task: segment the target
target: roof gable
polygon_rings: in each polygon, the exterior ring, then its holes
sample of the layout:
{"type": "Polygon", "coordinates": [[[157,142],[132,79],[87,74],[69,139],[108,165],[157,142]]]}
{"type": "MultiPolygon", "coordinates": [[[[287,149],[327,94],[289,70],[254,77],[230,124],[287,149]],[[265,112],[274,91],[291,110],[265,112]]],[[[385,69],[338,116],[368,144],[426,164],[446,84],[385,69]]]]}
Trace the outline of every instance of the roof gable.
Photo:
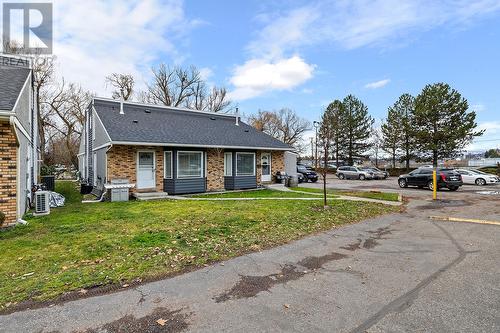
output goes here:
{"type": "Polygon", "coordinates": [[[0,66],[0,110],[8,111],[12,111],[18,98],[22,91],[25,83],[29,75],[31,70],[27,68],[0,66]]]}
{"type": "Polygon", "coordinates": [[[292,150],[290,146],[264,133],[241,121],[237,126],[235,116],[209,112],[197,111],[125,102],[123,106],[124,114],[120,114],[120,102],[95,98],[94,103],[94,108],[113,142],[145,143],[171,145],[229,147],[281,149],[292,150]]]}

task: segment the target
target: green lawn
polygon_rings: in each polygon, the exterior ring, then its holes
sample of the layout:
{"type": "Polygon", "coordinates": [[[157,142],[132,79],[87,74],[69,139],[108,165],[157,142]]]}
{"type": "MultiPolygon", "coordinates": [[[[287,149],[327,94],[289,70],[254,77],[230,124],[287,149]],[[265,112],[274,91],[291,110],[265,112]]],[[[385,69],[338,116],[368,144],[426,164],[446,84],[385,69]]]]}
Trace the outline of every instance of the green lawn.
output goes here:
{"type": "Polygon", "coordinates": [[[50,215],[36,218],[27,216],[30,225],[17,227],[0,233],[1,252],[0,267],[0,309],[27,300],[45,300],[57,297],[63,293],[103,285],[123,283],[139,278],[148,278],[173,273],[236,256],[240,254],[285,243],[303,236],[347,223],[351,223],[382,214],[397,211],[397,207],[361,202],[335,201],[331,210],[323,210],[320,201],[209,201],[171,200],[138,202],[81,204],[74,182],[58,182],[55,189],[67,197],[67,207],[53,209],[50,215]]]}
{"type": "MultiPolygon", "coordinates": [[[[327,193],[333,195],[339,195],[359,197],[374,199],[389,201],[399,201],[399,194],[395,193],[382,192],[360,191],[349,191],[341,190],[327,189],[327,193]]],[[[297,187],[292,188],[292,190],[297,191],[315,193],[323,193],[322,189],[315,188],[297,187]]]]}
{"type": "Polygon", "coordinates": [[[316,198],[319,196],[312,194],[306,194],[302,193],[288,192],[276,190],[266,189],[258,190],[240,191],[219,193],[207,194],[202,194],[194,195],[191,197],[200,198],[316,198]]]}

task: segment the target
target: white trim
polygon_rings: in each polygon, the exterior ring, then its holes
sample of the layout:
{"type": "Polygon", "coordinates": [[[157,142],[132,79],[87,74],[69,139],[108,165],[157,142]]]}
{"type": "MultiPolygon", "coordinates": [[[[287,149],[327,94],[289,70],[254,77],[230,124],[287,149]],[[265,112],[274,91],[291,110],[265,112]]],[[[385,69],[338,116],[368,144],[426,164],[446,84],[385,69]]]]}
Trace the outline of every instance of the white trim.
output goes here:
{"type": "Polygon", "coordinates": [[[266,182],[270,182],[272,179],[272,154],[268,152],[261,152],[261,174],[261,181],[266,182]],[[264,175],[262,171],[262,157],[267,154],[268,158],[269,173],[268,175],[264,175]],[[263,178],[266,177],[266,179],[263,178]]]}
{"type": "MultiPolygon", "coordinates": [[[[123,104],[126,104],[146,107],[151,108],[162,109],[166,109],[182,111],[186,111],[195,113],[199,113],[207,115],[211,115],[227,117],[235,117],[235,114],[224,113],[220,113],[211,111],[203,111],[186,108],[170,106],[165,106],[153,104],[135,102],[127,101],[123,101],[123,104]]],[[[110,98],[100,97],[94,97],[93,101],[94,100],[98,100],[117,103],[119,105],[120,101],[110,98]]]]}
{"type": "Polygon", "coordinates": [[[137,189],[155,189],[156,187],[156,152],[153,150],[138,150],[136,156],[136,171],[137,189]],[[153,170],[154,186],[152,187],[139,187],[139,153],[141,153],[142,152],[153,153],[153,170]]]}
{"type": "MultiPolygon", "coordinates": [[[[112,143],[108,143],[101,145],[92,149],[93,152],[104,148],[110,146],[112,146],[112,143]]],[[[80,154],[84,154],[86,153],[82,153],[80,154]]]]}
{"type": "Polygon", "coordinates": [[[15,116],[15,112],[6,110],[0,110],[0,117],[8,117],[15,116]]]}
{"type": "Polygon", "coordinates": [[[95,152],[93,152],[92,160],[93,168],[93,186],[97,186],[97,153],[95,152]]]}
{"type": "Polygon", "coordinates": [[[164,179],[173,179],[173,151],[171,150],[167,150],[169,151],[164,151],[163,158],[164,156],[164,166],[163,164],[164,170],[164,179]],[[166,153],[170,153],[170,174],[167,178],[166,169],[166,161],[167,161],[166,157],[166,153]]]}
{"type": "Polygon", "coordinates": [[[177,151],[176,154],[177,154],[176,159],[176,178],[179,179],[195,179],[204,178],[203,172],[204,168],[204,156],[203,151],[193,151],[187,150],[189,151],[177,151]],[[199,153],[201,154],[201,158],[200,161],[202,165],[201,164],[200,169],[201,175],[199,176],[179,177],[179,153],[199,153]]]}
{"type": "Polygon", "coordinates": [[[16,101],[13,107],[12,106],[12,111],[16,112],[15,111],[15,110],[20,100],[22,94],[27,85],[27,84],[30,80],[32,75],[32,70],[30,69],[29,75],[27,77],[19,94],[17,97],[16,101]]]}
{"type": "Polygon", "coordinates": [[[233,175],[233,152],[225,152],[224,155],[224,176],[227,177],[232,177],[233,175]],[[226,156],[230,156],[230,163],[228,166],[226,163],[226,156]],[[225,172],[228,171],[230,172],[225,172]]]}
{"type": "MultiPolygon", "coordinates": [[[[94,105],[92,103],[92,111],[96,116],[102,127],[103,128],[106,135],[109,141],[111,142],[111,139],[107,130],[99,116],[96,110],[95,109],[94,105]]],[[[93,133],[94,139],[95,141],[95,123],[94,125],[94,129],[93,133]]]]}
{"type": "Polygon", "coordinates": [[[13,121],[15,125],[26,138],[27,140],[28,138],[29,143],[32,143],[32,139],[31,137],[25,129],[24,127],[17,118],[18,117],[13,117],[13,121]]]}
{"type": "Polygon", "coordinates": [[[235,149],[241,149],[258,150],[281,151],[292,151],[293,149],[292,147],[288,148],[279,148],[265,147],[243,146],[239,146],[217,145],[212,145],[190,144],[166,143],[146,142],[141,142],[119,141],[111,141],[110,143],[114,145],[128,145],[151,146],[174,147],[182,147],[205,148],[212,148],[235,149]]]}
{"type": "Polygon", "coordinates": [[[237,176],[255,176],[256,174],[256,154],[252,152],[236,152],[235,165],[236,163],[235,174],[237,176]],[[246,174],[242,175],[238,174],[238,154],[254,155],[253,156],[253,174],[246,174]]]}

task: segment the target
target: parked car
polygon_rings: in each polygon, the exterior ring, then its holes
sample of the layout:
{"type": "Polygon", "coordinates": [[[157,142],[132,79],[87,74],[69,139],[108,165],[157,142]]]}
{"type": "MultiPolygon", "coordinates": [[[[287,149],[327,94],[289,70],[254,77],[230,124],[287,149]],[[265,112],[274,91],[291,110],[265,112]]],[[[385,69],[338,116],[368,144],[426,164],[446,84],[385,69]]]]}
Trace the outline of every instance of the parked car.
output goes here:
{"type": "MultiPolygon", "coordinates": [[[[420,168],[413,171],[408,174],[401,175],[398,180],[398,183],[401,188],[405,188],[409,186],[416,186],[420,188],[426,187],[433,191],[433,169],[429,168],[420,168]]],[[[463,184],[462,178],[460,174],[451,169],[441,168],[437,170],[437,189],[443,188],[447,188],[452,191],[458,190],[463,184]]]]}
{"type": "Polygon", "coordinates": [[[304,179],[303,181],[306,182],[310,181],[313,182],[317,182],[318,178],[318,177],[317,173],[303,165],[297,165],[297,171],[298,173],[303,175],[304,179]]]}
{"type": "Polygon", "coordinates": [[[376,179],[386,179],[389,177],[389,173],[385,171],[383,171],[375,167],[368,167],[362,169],[370,170],[372,171],[374,175],[373,178],[376,179]]]}
{"type": "Polygon", "coordinates": [[[298,183],[303,183],[305,180],[305,178],[303,174],[301,173],[297,173],[298,181],[298,183]]]}
{"type": "Polygon", "coordinates": [[[358,180],[373,179],[374,177],[374,172],[371,170],[364,170],[364,168],[352,166],[342,166],[337,169],[337,173],[336,174],[338,178],[342,180],[345,179],[360,179],[358,180]]]}
{"type": "Polygon", "coordinates": [[[500,177],[477,170],[473,169],[468,170],[464,169],[456,169],[455,171],[459,173],[462,177],[464,184],[470,184],[474,185],[483,186],[489,184],[496,184],[500,182],[500,177]]]}
{"type": "Polygon", "coordinates": [[[419,166],[418,169],[427,168],[431,168],[431,169],[435,167],[432,165],[421,165],[423,166],[419,166]]]}

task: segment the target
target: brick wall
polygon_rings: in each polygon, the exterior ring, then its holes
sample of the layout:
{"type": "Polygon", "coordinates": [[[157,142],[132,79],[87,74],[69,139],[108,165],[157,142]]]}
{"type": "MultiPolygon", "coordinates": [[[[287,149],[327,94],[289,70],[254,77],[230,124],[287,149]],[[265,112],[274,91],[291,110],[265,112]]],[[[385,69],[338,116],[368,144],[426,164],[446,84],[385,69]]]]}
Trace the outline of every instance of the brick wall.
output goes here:
{"type": "Polygon", "coordinates": [[[207,149],[207,191],[224,190],[224,149],[207,149]]]}
{"type": "Polygon", "coordinates": [[[0,211],[4,213],[7,216],[2,227],[15,222],[17,218],[17,201],[16,197],[17,177],[17,142],[13,131],[10,124],[7,122],[0,122],[0,211]]]}
{"type": "MultiPolygon", "coordinates": [[[[137,184],[137,152],[140,150],[148,150],[155,151],[156,167],[156,191],[163,192],[163,183],[164,173],[163,169],[164,161],[163,147],[137,146],[114,145],[107,153],[107,168],[108,182],[114,179],[128,179],[130,183],[134,183],[137,184]]],[[[133,188],[130,192],[136,192],[137,188],[133,188]]]]}

